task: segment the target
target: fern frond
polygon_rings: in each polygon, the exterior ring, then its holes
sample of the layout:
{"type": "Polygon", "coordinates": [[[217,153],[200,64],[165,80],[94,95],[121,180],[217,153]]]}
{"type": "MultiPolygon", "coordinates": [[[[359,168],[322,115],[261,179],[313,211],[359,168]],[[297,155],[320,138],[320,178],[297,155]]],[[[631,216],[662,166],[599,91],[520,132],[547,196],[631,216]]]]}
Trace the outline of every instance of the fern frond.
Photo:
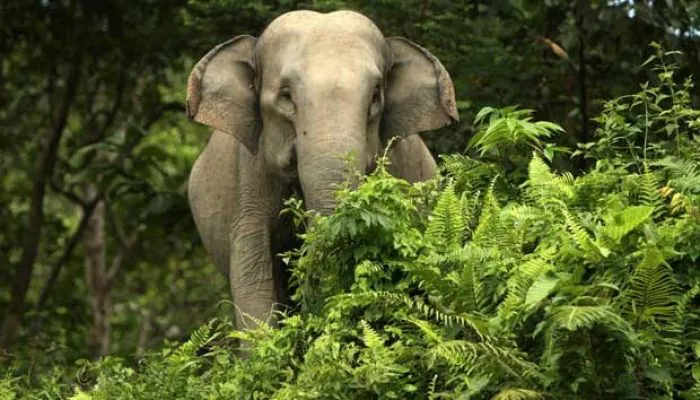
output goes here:
{"type": "Polygon", "coordinates": [[[463,192],[461,196],[460,201],[461,201],[462,217],[464,229],[464,235],[463,239],[466,240],[472,232],[471,228],[474,223],[476,218],[478,215],[478,209],[480,205],[480,192],[472,193],[463,192]]]}
{"type": "Polygon", "coordinates": [[[628,323],[608,306],[585,306],[565,305],[556,307],[552,312],[550,318],[553,328],[565,329],[569,331],[577,331],[583,329],[589,329],[596,325],[601,325],[607,328],[628,334],[631,331],[628,323]]]}
{"type": "Polygon", "coordinates": [[[691,304],[696,296],[700,295],[700,283],[696,283],[696,284],[680,297],[677,303],[676,312],[676,316],[678,321],[684,321],[688,312],[688,308],[691,304]]]}
{"type": "Polygon", "coordinates": [[[526,311],[530,312],[546,298],[551,295],[560,283],[560,278],[550,273],[546,273],[539,276],[532,284],[526,294],[525,301],[523,305],[526,311]]]}
{"type": "Polygon", "coordinates": [[[441,266],[431,282],[425,282],[425,284],[437,289],[436,283],[440,284],[444,290],[431,293],[459,302],[461,310],[470,313],[480,312],[484,303],[484,284],[482,277],[484,271],[479,270],[484,266],[486,260],[493,258],[493,248],[483,249],[470,242],[462,248],[447,251],[443,254],[432,254],[424,259],[424,264],[441,266]]]}
{"type": "Polygon", "coordinates": [[[482,362],[494,362],[506,373],[520,380],[525,380],[535,378],[540,380],[541,377],[538,366],[530,362],[525,359],[525,354],[514,348],[506,348],[487,343],[462,340],[450,340],[438,344],[428,352],[433,357],[438,357],[455,366],[470,366],[474,361],[478,359],[482,362]]]}
{"type": "Polygon", "coordinates": [[[383,272],[384,270],[382,264],[374,261],[369,260],[365,260],[358,264],[355,268],[355,273],[356,279],[362,276],[375,275],[383,272]]]}
{"type": "Polygon", "coordinates": [[[663,201],[659,193],[659,189],[661,186],[659,177],[649,169],[649,165],[644,164],[644,172],[641,177],[640,194],[640,198],[642,202],[642,205],[648,206],[653,208],[653,214],[654,218],[660,216],[663,210],[663,201]]]}
{"type": "Polygon", "coordinates": [[[501,391],[492,398],[492,400],[542,400],[547,397],[542,393],[537,391],[525,389],[512,388],[508,388],[501,391]]]}
{"type": "Polygon", "coordinates": [[[327,300],[326,311],[333,310],[337,312],[344,310],[357,308],[382,301],[386,304],[403,305],[427,318],[431,319],[441,324],[446,327],[457,326],[470,329],[480,340],[489,340],[484,320],[477,316],[463,314],[446,313],[439,310],[418,300],[402,294],[391,292],[368,291],[360,293],[345,293],[333,296],[327,300]]]}
{"type": "Polygon", "coordinates": [[[572,199],[575,195],[575,178],[569,173],[558,175],[552,172],[550,167],[546,163],[537,153],[533,153],[532,158],[528,167],[528,179],[525,184],[528,196],[541,206],[547,206],[552,199],[567,200],[572,199]]]}
{"type": "Polygon", "coordinates": [[[183,356],[192,355],[195,351],[203,346],[212,339],[212,331],[216,320],[212,319],[207,323],[195,329],[192,333],[189,340],[188,340],[180,346],[176,352],[176,354],[183,356]]]}
{"type": "Polygon", "coordinates": [[[528,292],[532,285],[540,276],[553,269],[553,267],[549,262],[554,253],[554,249],[550,248],[541,252],[538,257],[532,258],[516,268],[508,280],[507,284],[508,292],[505,300],[498,309],[498,313],[501,318],[507,320],[520,311],[520,306],[525,303],[528,292]]]}
{"type": "Polygon", "coordinates": [[[519,242],[519,238],[516,231],[513,228],[513,224],[501,215],[501,207],[495,195],[495,186],[499,177],[496,176],[489,187],[483,199],[481,214],[479,220],[472,236],[471,244],[475,246],[487,248],[491,247],[506,248],[515,248],[519,242]]]}
{"type": "Polygon", "coordinates": [[[666,322],[673,318],[680,291],[676,283],[672,270],[665,261],[663,255],[654,245],[648,244],[645,249],[643,258],[630,279],[630,285],[627,296],[631,304],[632,312],[637,326],[641,323],[647,321],[655,323],[655,321],[666,322]]]}
{"type": "Polygon", "coordinates": [[[404,320],[416,326],[422,333],[429,343],[433,343],[434,344],[443,342],[443,334],[436,329],[430,322],[417,318],[408,316],[404,320]]]}
{"type": "Polygon", "coordinates": [[[446,155],[440,155],[442,161],[439,166],[440,171],[454,180],[456,192],[464,192],[479,191],[486,188],[492,180],[499,172],[494,164],[475,159],[465,155],[460,154],[446,155]]]}
{"type": "Polygon", "coordinates": [[[537,154],[533,152],[533,155],[529,165],[528,172],[528,183],[534,186],[541,186],[548,185],[553,179],[554,175],[551,171],[550,167],[537,154]]]}
{"type": "Polygon", "coordinates": [[[432,213],[429,217],[429,223],[425,234],[425,238],[428,243],[438,246],[442,248],[449,247],[461,246],[465,228],[463,212],[462,203],[455,193],[453,184],[449,184],[444,190],[439,197],[436,205],[432,213]]]}
{"type": "Polygon", "coordinates": [[[672,177],[669,184],[681,191],[687,193],[700,193],[700,165],[697,160],[689,159],[683,159],[673,156],[664,158],[653,163],[654,165],[663,167],[672,177]]]}
{"type": "Polygon", "coordinates": [[[377,351],[384,348],[384,340],[365,320],[361,320],[360,323],[362,330],[362,338],[364,345],[370,349],[377,351]]]}
{"type": "Polygon", "coordinates": [[[602,246],[598,245],[585,229],[580,224],[568,210],[566,207],[562,207],[561,211],[564,216],[567,227],[572,234],[574,241],[583,252],[584,257],[588,258],[594,261],[598,261],[602,258],[606,258],[610,253],[610,250],[602,246]]]}
{"type": "Polygon", "coordinates": [[[436,385],[438,376],[436,373],[431,380],[430,387],[429,385],[428,398],[430,400],[435,400],[437,397],[435,393],[436,393],[436,385]]]}
{"type": "Polygon", "coordinates": [[[513,219],[516,223],[520,225],[524,225],[537,220],[541,219],[542,215],[542,211],[534,207],[528,205],[522,204],[511,204],[504,207],[504,210],[509,217],[513,219]]]}

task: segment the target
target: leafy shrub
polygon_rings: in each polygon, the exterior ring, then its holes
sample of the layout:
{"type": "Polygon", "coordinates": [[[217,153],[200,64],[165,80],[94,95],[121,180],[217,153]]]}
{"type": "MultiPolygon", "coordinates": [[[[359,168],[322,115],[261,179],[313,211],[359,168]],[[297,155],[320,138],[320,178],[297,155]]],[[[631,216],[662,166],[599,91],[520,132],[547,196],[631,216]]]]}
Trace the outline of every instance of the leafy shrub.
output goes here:
{"type": "MultiPolygon", "coordinates": [[[[700,274],[696,267],[700,249],[699,181],[698,112],[686,101],[689,82],[679,89],[668,76],[671,69],[660,52],[659,84],[636,95],[610,101],[599,120],[598,140],[582,149],[598,161],[595,169],[579,177],[553,171],[546,159],[553,155],[542,138],[559,129],[553,124],[530,125],[527,112],[499,111],[483,132],[513,132],[533,126],[546,127],[546,135],[507,135],[513,149],[525,144],[527,161],[522,178],[504,177],[496,159],[489,162],[462,155],[444,156],[439,179],[414,185],[388,175],[385,161],[353,191],[340,190],[338,211],[324,218],[302,212],[299,201],[289,201],[290,212],[307,227],[302,248],[283,255],[292,267],[295,308],[282,316],[279,325],[239,333],[226,321],[213,321],[196,331],[185,345],[171,346],[133,366],[112,358],[81,365],[82,390],[56,380],[44,384],[76,399],[221,399],[352,399],[356,398],[487,399],[700,398],[700,274]],[[252,347],[240,351],[233,339],[249,341],[252,347]],[[504,115],[516,122],[503,122],[504,115]]],[[[20,396],[22,384],[9,376],[0,381],[0,395],[20,396]]],[[[477,144],[490,151],[496,147],[482,135],[477,144]]]]}

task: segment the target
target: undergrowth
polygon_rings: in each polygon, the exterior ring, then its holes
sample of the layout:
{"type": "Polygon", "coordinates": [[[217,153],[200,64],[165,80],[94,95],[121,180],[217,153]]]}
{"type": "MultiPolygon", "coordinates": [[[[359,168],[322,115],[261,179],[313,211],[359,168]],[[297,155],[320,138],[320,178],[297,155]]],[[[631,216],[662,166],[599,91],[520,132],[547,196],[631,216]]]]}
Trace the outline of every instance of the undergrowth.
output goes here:
{"type": "Polygon", "coordinates": [[[10,370],[0,381],[0,398],[147,399],[547,399],[700,399],[700,273],[696,265],[700,252],[700,112],[692,108],[688,95],[692,81],[676,86],[669,54],[659,51],[654,59],[657,81],[643,85],[639,93],[609,101],[599,119],[595,142],[583,144],[576,153],[595,159],[595,168],[579,177],[554,171],[548,161],[566,151],[546,142],[560,127],[529,122],[529,113],[512,108],[483,111],[474,145],[484,157],[477,159],[462,155],[442,156],[440,177],[414,186],[388,175],[384,158],[356,190],[341,190],[337,212],[325,218],[303,212],[300,201],[289,201],[290,212],[307,227],[302,248],[283,255],[292,268],[295,307],[282,316],[279,325],[240,333],[227,321],[212,321],[196,331],[185,345],[168,346],[132,365],[113,357],[80,364],[78,376],[66,378],[60,369],[39,379],[14,376],[10,370]],[[516,152],[525,161],[516,173],[503,175],[503,158],[516,152]],[[234,339],[253,342],[243,358],[234,339]]]}

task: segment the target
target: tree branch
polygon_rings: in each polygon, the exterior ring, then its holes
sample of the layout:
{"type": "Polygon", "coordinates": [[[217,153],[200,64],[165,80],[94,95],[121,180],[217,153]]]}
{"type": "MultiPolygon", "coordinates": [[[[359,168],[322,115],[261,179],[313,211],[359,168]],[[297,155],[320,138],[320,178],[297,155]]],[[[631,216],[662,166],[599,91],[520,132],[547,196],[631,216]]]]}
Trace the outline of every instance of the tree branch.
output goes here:
{"type": "Polygon", "coordinates": [[[106,274],[105,285],[106,290],[110,290],[117,276],[124,264],[132,254],[138,239],[138,228],[135,228],[127,238],[125,243],[121,246],[119,250],[112,260],[112,262],[106,274]]]}
{"type": "Polygon", "coordinates": [[[79,242],[86,227],[98,203],[103,199],[101,195],[98,196],[84,205],[81,219],[78,226],[64,248],[63,253],[59,259],[55,261],[51,268],[51,272],[48,278],[42,287],[39,298],[36,304],[36,308],[39,309],[43,307],[47,299],[59,276],[63,266],[69,261],[75,248],[79,242]]]}
{"type": "Polygon", "coordinates": [[[88,203],[84,200],[78,195],[74,192],[68,190],[60,186],[54,174],[50,181],[50,186],[54,192],[62,195],[71,201],[79,205],[84,209],[88,206],[88,203]]]}
{"type": "Polygon", "coordinates": [[[108,112],[104,122],[100,129],[99,136],[100,140],[105,137],[107,130],[111,127],[115,120],[122,103],[126,86],[126,74],[128,63],[123,66],[120,72],[118,80],[116,86],[116,93],[114,97],[115,99],[111,108],[108,112]]]}
{"type": "Polygon", "coordinates": [[[123,227],[116,217],[114,211],[112,206],[111,208],[111,199],[107,196],[107,206],[106,211],[109,222],[114,228],[115,233],[118,240],[121,246],[126,246],[127,242],[127,238],[124,231],[123,227]]]}

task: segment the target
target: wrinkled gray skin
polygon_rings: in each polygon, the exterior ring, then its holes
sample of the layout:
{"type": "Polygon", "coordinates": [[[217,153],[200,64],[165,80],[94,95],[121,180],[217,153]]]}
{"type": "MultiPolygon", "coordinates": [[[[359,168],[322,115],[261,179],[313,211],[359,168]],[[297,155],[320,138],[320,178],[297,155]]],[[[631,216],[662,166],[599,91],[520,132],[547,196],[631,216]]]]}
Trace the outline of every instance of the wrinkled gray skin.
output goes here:
{"type": "Polygon", "coordinates": [[[289,249],[294,239],[294,231],[288,220],[279,216],[284,200],[295,192],[302,195],[307,208],[328,214],[334,207],[334,191],[345,179],[346,165],[342,157],[349,153],[354,154],[358,171],[370,172],[377,155],[393,136],[404,138],[390,148],[391,173],[414,183],[434,177],[436,164],[424,143],[416,133],[441,127],[458,120],[452,82],[442,64],[427,51],[403,38],[386,38],[370,20],[356,12],[340,11],[326,14],[308,11],[295,11],[283,15],[272,22],[260,37],[240,36],[217,46],[200,60],[193,70],[188,81],[187,108],[190,118],[214,128],[214,132],[191,172],[189,183],[189,200],[196,224],[205,246],[220,270],[229,277],[239,329],[257,325],[250,317],[270,322],[274,308],[286,300],[284,268],[275,255],[289,249]]]}

